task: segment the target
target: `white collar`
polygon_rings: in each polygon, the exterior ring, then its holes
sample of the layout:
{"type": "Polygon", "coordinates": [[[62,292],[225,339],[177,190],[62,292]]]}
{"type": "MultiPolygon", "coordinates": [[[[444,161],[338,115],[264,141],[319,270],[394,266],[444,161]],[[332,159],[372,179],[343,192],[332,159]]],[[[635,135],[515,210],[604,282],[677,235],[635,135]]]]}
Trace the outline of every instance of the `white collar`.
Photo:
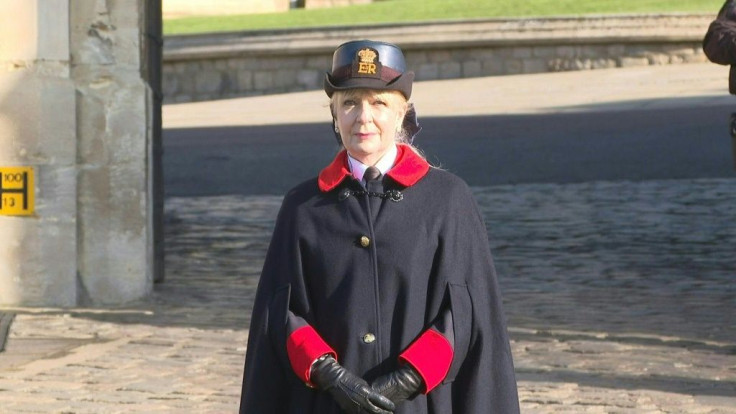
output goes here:
{"type": "MultiPolygon", "coordinates": [[[[390,171],[394,164],[398,153],[396,145],[392,145],[389,149],[374,166],[384,175],[390,171]]],[[[369,166],[362,163],[354,158],[348,153],[348,159],[350,168],[352,175],[362,184],[365,171],[369,166]]]]}

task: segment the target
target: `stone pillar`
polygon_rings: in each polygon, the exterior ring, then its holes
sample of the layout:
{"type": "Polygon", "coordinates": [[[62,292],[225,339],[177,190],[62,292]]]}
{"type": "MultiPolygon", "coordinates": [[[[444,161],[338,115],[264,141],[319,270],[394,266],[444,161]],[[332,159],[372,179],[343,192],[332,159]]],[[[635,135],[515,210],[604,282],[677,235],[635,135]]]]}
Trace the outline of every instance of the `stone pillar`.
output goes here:
{"type": "Polygon", "coordinates": [[[114,304],[142,297],[150,292],[152,285],[151,205],[149,166],[150,141],[149,110],[151,98],[142,76],[143,58],[142,52],[143,1],[74,0],[70,2],[73,25],[71,31],[72,77],[77,89],[76,110],[79,123],[77,127],[78,167],[77,231],[79,252],[77,257],[79,302],[114,304]]]}
{"type": "Polygon", "coordinates": [[[99,0],[6,0],[0,3],[0,13],[6,16],[0,30],[0,166],[31,166],[35,174],[35,212],[29,216],[0,216],[0,305],[73,307],[78,305],[117,304],[143,297],[152,290],[149,170],[149,123],[150,95],[141,74],[142,0],[124,2],[99,0]]]}
{"type": "Polygon", "coordinates": [[[23,166],[32,167],[35,181],[35,211],[31,216],[0,216],[0,305],[24,305],[74,306],[77,302],[76,273],[77,242],[76,223],[77,184],[76,179],[76,138],[75,85],[70,77],[69,20],[69,0],[6,0],[0,3],[0,15],[5,16],[0,27],[0,158],[0,167],[23,166]]]}

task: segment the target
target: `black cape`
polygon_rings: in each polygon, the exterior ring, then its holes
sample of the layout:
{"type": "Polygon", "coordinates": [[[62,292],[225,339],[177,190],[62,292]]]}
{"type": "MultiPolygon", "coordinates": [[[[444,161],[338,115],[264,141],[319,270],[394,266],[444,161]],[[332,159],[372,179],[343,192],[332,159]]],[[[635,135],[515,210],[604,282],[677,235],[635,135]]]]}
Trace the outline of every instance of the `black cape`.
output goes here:
{"type": "Polygon", "coordinates": [[[287,194],[280,209],[255,298],[247,348],[240,414],[290,414],[295,413],[336,414],[341,412],[328,393],[308,387],[292,370],[286,350],[288,314],[292,313],[306,320],[336,352],[340,364],[369,382],[397,368],[399,354],[428,327],[446,305],[450,307],[453,317],[454,352],[448,374],[437,387],[397,406],[396,414],[458,414],[519,413],[515,376],[500,295],[485,227],[471,191],[462,180],[443,170],[431,168],[407,147],[400,146],[400,158],[371,197],[347,171],[344,150],[318,178],[302,183],[287,194]],[[366,332],[375,333],[376,341],[367,345],[362,339],[366,332]],[[398,190],[403,199],[382,197],[388,190],[398,190]],[[368,249],[360,243],[366,236],[371,242],[368,249]]]}

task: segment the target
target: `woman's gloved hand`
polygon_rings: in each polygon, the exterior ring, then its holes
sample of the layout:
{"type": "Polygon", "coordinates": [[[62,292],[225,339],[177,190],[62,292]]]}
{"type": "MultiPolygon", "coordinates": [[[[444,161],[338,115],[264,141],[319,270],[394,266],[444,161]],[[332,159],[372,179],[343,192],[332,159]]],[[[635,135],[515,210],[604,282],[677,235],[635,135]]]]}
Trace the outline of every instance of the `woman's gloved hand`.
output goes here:
{"type": "Polygon", "coordinates": [[[390,400],[370,387],[365,380],[351,373],[343,367],[331,356],[327,356],[316,361],[312,367],[310,379],[319,389],[329,392],[341,408],[349,414],[369,413],[374,414],[391,414],[395,408],[395,404],[390,400]]]}
{"type": "Polygon", "coordinates": [[[423,385],[423,381],[421,377],[411,365],[407,364],[394,371],[378,378],[372,384],[373,389],[397,404],[414,396],[419,393],[423,385]]]}

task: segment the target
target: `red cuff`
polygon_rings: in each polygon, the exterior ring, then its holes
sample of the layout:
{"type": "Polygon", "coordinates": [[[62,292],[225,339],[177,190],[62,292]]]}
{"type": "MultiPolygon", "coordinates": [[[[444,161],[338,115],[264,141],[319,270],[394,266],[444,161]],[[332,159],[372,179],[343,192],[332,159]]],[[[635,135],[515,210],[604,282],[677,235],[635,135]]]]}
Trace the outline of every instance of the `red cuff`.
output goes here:
{"type": "Polygon", "coordinates": [[[449,341],[443,335],[432,329],[426,331],[403,352],[399,357],[399,359],[412,365],[424,380],[426,387],[425,394],[429,393],[432,389],[439,385],[446,376],[449,370],[453,357],[454,351],[449,341]]]}
{"type": "Polygon", "coordinates": [[[337,360],[337,354],[319,335],[312,327],[307,325],[300,328],[291,333],[287,340],[287,352],[292,368],[297,376],[307,384],[312,385],[310,381],[310,374],[311,366],[317,358],[325,354],[330,354],[337,360]]]}

